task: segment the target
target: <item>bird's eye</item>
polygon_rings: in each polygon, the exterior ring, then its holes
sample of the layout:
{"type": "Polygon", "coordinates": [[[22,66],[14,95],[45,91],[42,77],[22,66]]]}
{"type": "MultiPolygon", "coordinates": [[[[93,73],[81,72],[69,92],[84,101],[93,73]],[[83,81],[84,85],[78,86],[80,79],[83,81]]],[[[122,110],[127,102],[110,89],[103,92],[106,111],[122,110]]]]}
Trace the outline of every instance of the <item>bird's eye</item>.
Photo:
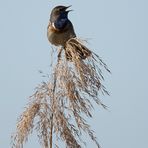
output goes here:
{"type": "Polygon", "coordinates": [[[59,11],[63,11],[63,9],[61,8],[59,8],[59,11]]]}

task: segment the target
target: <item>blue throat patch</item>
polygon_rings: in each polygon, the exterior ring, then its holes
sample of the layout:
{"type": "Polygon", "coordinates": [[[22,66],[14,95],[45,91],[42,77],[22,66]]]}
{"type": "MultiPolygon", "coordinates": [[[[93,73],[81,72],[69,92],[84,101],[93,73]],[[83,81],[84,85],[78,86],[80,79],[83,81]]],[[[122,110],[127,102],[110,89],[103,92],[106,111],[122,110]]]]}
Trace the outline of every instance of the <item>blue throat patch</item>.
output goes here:
{"type": "Polygon", "coordinates": [[[63,13],[59,16],[59,18],[54,22],[54,26],[59,30],[65,29],[64,28],[68,22],[69,21],[67,17],[67,14],[63,13]]]}

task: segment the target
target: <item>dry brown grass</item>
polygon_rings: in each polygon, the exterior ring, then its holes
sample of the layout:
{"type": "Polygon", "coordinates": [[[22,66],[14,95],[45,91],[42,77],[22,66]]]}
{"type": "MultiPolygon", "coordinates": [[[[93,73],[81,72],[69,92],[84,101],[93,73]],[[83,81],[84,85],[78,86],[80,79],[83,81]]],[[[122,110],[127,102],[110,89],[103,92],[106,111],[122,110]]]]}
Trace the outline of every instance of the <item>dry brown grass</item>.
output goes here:
{"type": "Polygon", "coordinates": [[[105,64],[97,55],[93,53],[76,38],[67,42],[66,49],[65,51],[61,49],[59,52],[57,63],[54,67],[50,78],[45,82],[37,86],[35,93],[31,97],[30,103],[26,109],[22,114],[18,120],[16,132],[13,136],[13,147],[18,148],[22,148],[24,143],[26,142],[30,133],[35,129],[37,130],[40,143],[45,148],[52,148],[53,144],[58,147],[58,142],[56,143],[52,142],[55,141],[62,140],[65,144],[67,148],[81,148],[85,142],[82,142],[82,137],[83,133],[87,133],[90,137],[96,144],[98,148],[100,147],[96,137],[90,127],[87,123],[85,119],[87,117],[92,117],[91,109],[93,108],[92,101],[96,102],[99,105],[106,107],[100,100],[98,94],[100,92],[107,94],[109,94],[105,88],[102,84],[102,82],[104,79],[101,68],[103,68],[110,72],[105,64]],[[82,60],[80,55],[84,55],[83,56],[85,60],[82,60]],[[80,52],[77,52],[79,47],[80,52]],[[64,54],[66,54],[66,58],[65,58],[64,54]]]}

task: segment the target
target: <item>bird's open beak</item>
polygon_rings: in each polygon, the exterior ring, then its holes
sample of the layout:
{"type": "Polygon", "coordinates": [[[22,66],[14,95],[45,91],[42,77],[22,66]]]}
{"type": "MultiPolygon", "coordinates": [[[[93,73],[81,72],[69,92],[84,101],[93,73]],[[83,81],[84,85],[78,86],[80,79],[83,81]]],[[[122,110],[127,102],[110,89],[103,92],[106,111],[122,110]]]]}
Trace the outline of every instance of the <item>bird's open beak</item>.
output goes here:
{"type": "Polygon", "coordinates": [[[65,9],[68,13],[69,12],[74,10],[66,10],[72,6],[73,5],[68,5],[70,6],[65,7],[65,9]]]}

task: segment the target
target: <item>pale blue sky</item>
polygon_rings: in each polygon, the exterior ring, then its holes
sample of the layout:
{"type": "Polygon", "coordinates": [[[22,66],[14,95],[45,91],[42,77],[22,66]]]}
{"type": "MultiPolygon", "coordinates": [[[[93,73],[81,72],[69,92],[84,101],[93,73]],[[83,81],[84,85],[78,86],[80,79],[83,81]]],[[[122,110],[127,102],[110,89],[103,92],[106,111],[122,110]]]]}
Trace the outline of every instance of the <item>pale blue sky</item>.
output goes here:
{"type": "MultiPolygon", "coordinates": [[[[50,12],[53,7],[60,4],[67,5],[72,5],[73,12],[70,13],[69,17],[73,23],[78,36],[84,38],[89,38],[90,46],[95,52],[101,56],[110,68],[112,72],[112,75],[105,74],[106,81],[105,83],[108,89],[111,93],[111,97],[105,96],[103,98],[103,102],[109,106],[109,111],[96,107],[94,113],[94,117],[90,122],[97,135],[97,136],[102,148],[147,148],[148,146],[148,90],[148,0],[96,0],[92,1],[80,0],[69,1],[63,0],[42,0],[38,1],[34,0],[0,0],[0,77],[0,134],[0,148],[10,148],[10,135],[15,129],[16,118],[21,114],[28,101],[27,98],[34,92],[34,88],[42,81],[42,77],[38,72],[38,70],[43,70],[44,72],[48,72],[50,57],[50,46],[47,40],[46,31],[50,12]]],[[[24,148],[41,148],[35,136],[31,136],[31,138],[24,148]]],[[[87,147],[90,148],[95,147],[90,141],[87,147]]]]}

